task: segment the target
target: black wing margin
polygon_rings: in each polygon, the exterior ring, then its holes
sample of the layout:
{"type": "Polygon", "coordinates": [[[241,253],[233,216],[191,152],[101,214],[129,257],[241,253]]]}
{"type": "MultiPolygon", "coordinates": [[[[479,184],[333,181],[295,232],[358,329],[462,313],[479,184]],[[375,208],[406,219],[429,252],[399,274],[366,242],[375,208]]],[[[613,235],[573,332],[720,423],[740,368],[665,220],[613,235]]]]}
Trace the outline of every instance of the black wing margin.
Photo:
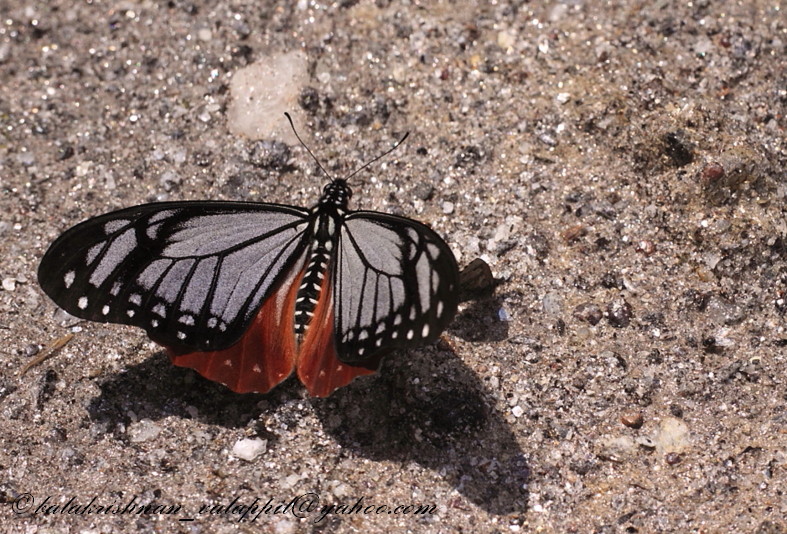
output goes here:
{"type": "Polygon", "coordinates": [[[154,339],[162,344],[200,350],[221,350],[234,344],[244,333],[262,303],[306,249],[308,210],[275,204],[209,201],[152,203],[124,209],[87,220],[69,229],[51,244],[39,265],[38,276],[40,285],[56,304],[74,316],[94,321],[119,323],[142,327],[154,339]]]}
{"type": "Polygon", "coordinates": [[[455,315],[458,302],[458,267],[454,256],[447,244],[431,229],[417,221],[377,212],[357,211],[347,216],[343,223],[338,254],[333,270],[335,287],[334,302],[334,324],[338,359],[349,364],[360,364],[391,349],[420,345],[434,341],[448,325],[455,315]]]}

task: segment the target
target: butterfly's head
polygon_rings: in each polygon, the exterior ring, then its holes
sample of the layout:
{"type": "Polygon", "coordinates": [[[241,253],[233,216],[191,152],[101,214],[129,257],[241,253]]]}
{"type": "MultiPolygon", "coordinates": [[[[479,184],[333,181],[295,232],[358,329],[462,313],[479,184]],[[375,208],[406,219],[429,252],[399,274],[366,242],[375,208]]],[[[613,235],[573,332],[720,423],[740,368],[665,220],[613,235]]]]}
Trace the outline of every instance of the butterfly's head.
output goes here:
{"type": "Polygon", "coordinates": [[[349,201],[352,195],[352,192],[345,179],[335,179],[329,183],[324,187],[322,196],[320,200],[320,205],[330,205],[345,210],[347,209],[349,201]]]}

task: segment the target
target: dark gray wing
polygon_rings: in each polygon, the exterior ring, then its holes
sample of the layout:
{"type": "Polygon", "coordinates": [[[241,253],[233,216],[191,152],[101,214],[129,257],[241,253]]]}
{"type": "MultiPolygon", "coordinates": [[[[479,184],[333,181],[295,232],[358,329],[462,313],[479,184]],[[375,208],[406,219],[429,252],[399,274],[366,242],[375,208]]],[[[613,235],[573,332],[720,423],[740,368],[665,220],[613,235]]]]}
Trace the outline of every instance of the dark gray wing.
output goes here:
{"type": "Polygon", "coordinates": [[[231,346],[243,335],[258,308],[307,248],[308,210],[274,204],[200,201],[145,204],[92,218],[66,231],[49,248],[39,266],[38,275],[40,286],[61,308],[78,317],[95,321],[127,324],[144,328],[154,340],[169,345],[178,345],[197,350],[218,350],[231,346]]]}
{"type": "Polygon", "coordinates": [[[334,283],[334,324],[338,358],[345,363],[360,363],[388,350],[425,344],[435,340],[451,321],[456,312],[458,300],[458,270],[455,258],[447,244],[432,230],[417,221],[377,212],[359,211],[350,213],[344,220],[341,230],[340,241],[333,271],[334,283]]]}

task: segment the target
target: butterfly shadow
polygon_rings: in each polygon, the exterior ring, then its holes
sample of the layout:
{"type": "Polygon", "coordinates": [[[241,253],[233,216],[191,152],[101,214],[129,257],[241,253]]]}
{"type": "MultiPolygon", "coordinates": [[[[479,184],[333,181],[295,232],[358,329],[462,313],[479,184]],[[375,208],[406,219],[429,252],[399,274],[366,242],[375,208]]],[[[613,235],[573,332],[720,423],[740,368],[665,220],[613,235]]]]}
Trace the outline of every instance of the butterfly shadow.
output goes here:
{"type": "Polygon", "coordinates": [[[158,420],[171,416],[182,418],[196,418],[202,423],[230,428],[243,428],[264,412],[272,412],[290,400],[299,396],[298,385],[295,380],[288,380],[268,394],[237,394],[222,385],[204,378],[190,369],[173,366],[165,353],[161,351],[139,363],[127,366],[124,370],[109,377],[100,384],[101,393],[91,401],[88,407],[88,414],[94,423],[104,424],[110,432],[115,431],[117,439],[126,439],[123,428],[136,419],[158,420]]]}
{"type": "Polygon", "coordinates": [[[494,403],[478,378],[452,351],[431,347],[420,350],[393,354],[384,365],[381,373],[367,380],[359,380],[336,392],[328,399],[310,399],[316,414],[322,420],[324,429],[346,449],[356,454],[376,461],[387,460],[405,465],[414,462],[440,473],[447,482],[476,505],[492,514],[524,514],[527,510],[528,495],[526,487],[531,473],[524,453],[506,422],[492,407],[494,403]],[[410,360],[402,359],[409,354],[410,360]]]}
{"type": "Polygon", "coordinates": [[[450,333],[464,340],[474,342],[487,342],[502,341],[508,339],[508,322],[499,320],[499,312],[503,307],[503,299],[492,295],[476,298],[467,304],[465,308],[459,312],[448,329],[450,333]]]}
{"type": "MultiPolygon", "coordinates": [[[[496,515],[526,513],[528,496],[526,488],[530,471],[525,455],[505,421],[492,407],[493,402],[479,379],[452,351],[432,346],[420,350],[394,353],[387,360],[379,374],[357,380],[325,399],[308,399],[325,430],[346,450],[375,461],[386,460],[404,464],[414,462],[440,473],[456,490],[481,508],[496,515]]],[[[136,419],[160,420],[166,417],[197,418],[200,422],[230,428],[242,428],[252,423],[261,437],[268,439],[269,450],[276,450],[278,437],[258,422],[262,413],[285,412],[292,403],[303,404],[303,389],[296,380],[290,379],[267,394],[237,394],[186,369],[172,366],[161,351],[100,383],[101,393],[87,406],[91,422],[101,425],[119,441],[129,440],[125,428],[136,419]]]]}

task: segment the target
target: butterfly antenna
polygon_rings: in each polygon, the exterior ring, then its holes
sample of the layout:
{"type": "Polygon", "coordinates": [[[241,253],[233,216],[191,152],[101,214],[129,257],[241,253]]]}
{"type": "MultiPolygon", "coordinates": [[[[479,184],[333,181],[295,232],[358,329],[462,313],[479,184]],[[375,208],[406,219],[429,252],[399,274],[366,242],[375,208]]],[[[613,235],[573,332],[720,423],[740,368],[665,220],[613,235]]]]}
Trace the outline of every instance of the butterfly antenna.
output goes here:
{"type": "Polygon", "coordinates": [[[351,178],[377,161],[386,156],[395,150],[406,140],[409,135],[409,132],[406,132],[402,138],[397,142],[388,150],[369,161],[354,171],[348,176],[344,179],[348,181],[351,178]]]}
{"type": "Polygon", "coordinates": [[[320,162],[300,137],[297,132],[292,119],[288,112],[284,112],[284,114],[288,120],[290,124],[294,134],[299,142],[308,153],[314,160],[318,166],[322,171],[330,180],[334,180],[330,173],[322,166],[320,162]]]}

